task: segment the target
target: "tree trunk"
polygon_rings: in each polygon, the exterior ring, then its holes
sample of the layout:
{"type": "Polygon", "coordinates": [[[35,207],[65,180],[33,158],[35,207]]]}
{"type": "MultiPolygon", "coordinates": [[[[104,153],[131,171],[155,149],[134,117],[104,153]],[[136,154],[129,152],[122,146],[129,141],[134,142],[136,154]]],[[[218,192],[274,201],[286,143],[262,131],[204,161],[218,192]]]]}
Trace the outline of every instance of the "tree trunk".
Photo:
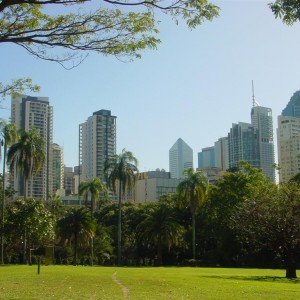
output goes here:
{"type": "Polygon", "coordinates": [[[6,162],[6,158],[7,152],[6,141],[4,145],[3,165],[3,184],[2,189],[3,187],[2,194],[2,203],[1,207],[2,219],[1,226],[2,224],[1,233],[1,264],[4,264],[4,232],[5,216],[5,212],[4,214],[5,208],[5,182],[6,178],[5,174],[6,170],[5,171],[6,162]]]}
{"type": "Polygon", "coordinates": [[[77,242],[78,244],[77,238],[78,240],[77,235],[77,234],[75,231],[74,238],[74,252],[73,265],[77,265],[77,242]]]}
{"type": "Polygon", "coordinates": [[[26,264],[26,260],[27,254],[26,256],[27,244],[27,236],[26,227],[24,227],[23,240],[23,253],[22,260],[22,264],[26,264]]]}
{"type": "Polygon", "coordinates": [[[158,240],[157,251],[157,260],[158,260],[157,262],[158,266],[162,266],[163,263],[162,258],[162,247],[161,238],[160,236],[158,240]]]}
{"type": "Polygon", "coordinates": [[[196,232],[195,225],[196,227],[195,220],[195,213],[193,213],[192,216],[192,247],[193,255],[193,259],[196,259],[196,239],[195,232],[196,232]]]}
{"type": "Polygon", "coordinates": [[[117,244],[117,265],[120,266],[121,266],[121,197],[122,193],[121,185],[121,181],[119,181],[119,185],[118,206],[118,221],[117,244]]]}
{"type": "Polygon", "coordinates": [[[289,279],[296,278],[297,278],[296,271],[297,270],[296,265],[297,265],[293,254],[289,254],[286,260],[286,278],[291,278],[289,279]]]}

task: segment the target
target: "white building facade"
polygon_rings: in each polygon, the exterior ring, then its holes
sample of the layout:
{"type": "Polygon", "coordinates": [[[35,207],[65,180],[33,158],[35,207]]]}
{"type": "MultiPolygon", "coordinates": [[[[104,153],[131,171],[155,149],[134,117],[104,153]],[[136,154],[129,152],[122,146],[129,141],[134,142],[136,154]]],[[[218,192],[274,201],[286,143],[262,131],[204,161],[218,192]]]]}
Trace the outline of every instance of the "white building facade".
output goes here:
{"type": "MultiPolygon", "coordinates": [[[[53,108],[50,106],[48,97],[34,97],[22,95],[12,97],[11,102],[11,122],[16,124],[17,128],[27,131],[33,128],[37,128],[45,142],[45,152],[46,160],[45,164],[39,173],[30,180],[28,181],[27,186],[28,196],[42,200],[47,200],[49,196],[49,192],[52,188],[52,163],[51,148],[53,137],[53,108]]],[[[21,175],[16,172],[15,171],[13,181],[13,187],[17,192],[17,196],[24,196],[24,181],[21,175]]]]}
{"type": "Polygon", "coordinates": [[[111,156],[116,154],[116,116],[112,116],[110,110],[100,110],[92,114],[85,123],[80,124],[79,129],[79,163],[81,167],[80,176],[80,182],[92,179],[92,178],[97,177],[104,181],[104,165],[106,160],[111,156]]]}
{"type": "Polygon", "coordinates": [[[192,148],[188,145],[187,145],[180,137],[171,148],[169,151],[169,170],[171,174],[171,178],[175,178],[179,179],[183,178],[183,172],[184,170],[189,168],[193,168],[193,152],[192,148]]]}

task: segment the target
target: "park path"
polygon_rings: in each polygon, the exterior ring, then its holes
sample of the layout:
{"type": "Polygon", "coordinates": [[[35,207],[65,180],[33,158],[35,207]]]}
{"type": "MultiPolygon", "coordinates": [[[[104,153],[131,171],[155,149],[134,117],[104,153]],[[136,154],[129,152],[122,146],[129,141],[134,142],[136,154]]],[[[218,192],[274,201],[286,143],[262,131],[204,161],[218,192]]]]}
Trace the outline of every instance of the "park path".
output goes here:
{"type": "Polygon", "coordinates": [[[117,276],[117,271],[115,271],[112,276],[113,281],[121,287],[123,294],[123,299],[125,300],[129,300],[129,289],[124,285],[122,283],[117,277],[116,274],[117,276]]]}

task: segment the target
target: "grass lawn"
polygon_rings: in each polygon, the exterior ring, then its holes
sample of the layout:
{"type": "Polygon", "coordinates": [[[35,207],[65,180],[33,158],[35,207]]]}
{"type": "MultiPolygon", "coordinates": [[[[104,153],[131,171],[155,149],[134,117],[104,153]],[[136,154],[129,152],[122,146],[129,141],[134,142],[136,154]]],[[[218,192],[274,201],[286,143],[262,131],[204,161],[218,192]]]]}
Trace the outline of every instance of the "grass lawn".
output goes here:
{"type": "Polygon", "coordinates": [[[136,268],[61,266],[41,266],[41,275],[37,275],[37,266],[0,266],[0,299],[87,299],[124,299],[123,293],[120,286],[112,280],[112,275],[116,272],[115,276],[128,290],[129,294],[128,299],[149,299],[153,300],[164,299],[293,299],[300,299],[300,279],[288,280],[284,278],[285,270],[245,269],[199,268],[136,268]]]}

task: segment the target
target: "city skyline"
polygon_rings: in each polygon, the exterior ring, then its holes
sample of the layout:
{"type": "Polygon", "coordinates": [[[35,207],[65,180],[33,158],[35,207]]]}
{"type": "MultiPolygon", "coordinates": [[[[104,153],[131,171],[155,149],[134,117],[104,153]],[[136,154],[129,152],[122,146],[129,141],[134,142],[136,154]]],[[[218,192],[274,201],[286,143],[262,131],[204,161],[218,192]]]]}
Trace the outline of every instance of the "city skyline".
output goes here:
{"type": "MultiPolygon", "coordinates": [[[[267,5],[268,1],[215,1],[221,8],[220,17],[210,22],[206,22],[193,31],[188,30],[184,24],[175,25],[171,20],[161,15],[160,36],[162,42],[157,51],[146,51],[141,59],[130,63],[123,63],[112,57],[103,57],[92,54],[77,68],[67,71],[56,64],[35,59],[16,46],[3,45],[2,50],[10,57],[14,57],[14,61],[5,59],[5,54],[0,59],[0,68],[5,71],[0,74],[1,81],[8,82],[11,78],[30,77],[43,88],[37,95],[24,92],[33,96],[48,96],[54,109],[54,136],[53,141],[63,147],[66,166],[78,166],[78,124],[82,123],[94,111],[105,109],[111,110],[118,118],[117,154],[124,148],[133,152],[139,160],[139,168],[141,172],[161,168],[168,170],[168,150],[179,136],[194,150],[194,161],[197,162],[197,153],[203,148],[213,144],[219,138],[226,135],[232,124],[239,121],[250,122],[251,117],[249,111],[252,105],[252,96],[251,81],[254,80],[256,100],[260,105],[273,108],[274,128],[277,128],[277,118],[295,91],[300,89],[297,73],[300,63],[298,56],[300,48],[298,41],[299,23],[289,27],[274,17],[267,5]]],[[[8,119],[10,113],[8,109],[1,109],[1,116],[8,119]]],[[[9,98],[0,104],[9,109],[9,98]]]]}

